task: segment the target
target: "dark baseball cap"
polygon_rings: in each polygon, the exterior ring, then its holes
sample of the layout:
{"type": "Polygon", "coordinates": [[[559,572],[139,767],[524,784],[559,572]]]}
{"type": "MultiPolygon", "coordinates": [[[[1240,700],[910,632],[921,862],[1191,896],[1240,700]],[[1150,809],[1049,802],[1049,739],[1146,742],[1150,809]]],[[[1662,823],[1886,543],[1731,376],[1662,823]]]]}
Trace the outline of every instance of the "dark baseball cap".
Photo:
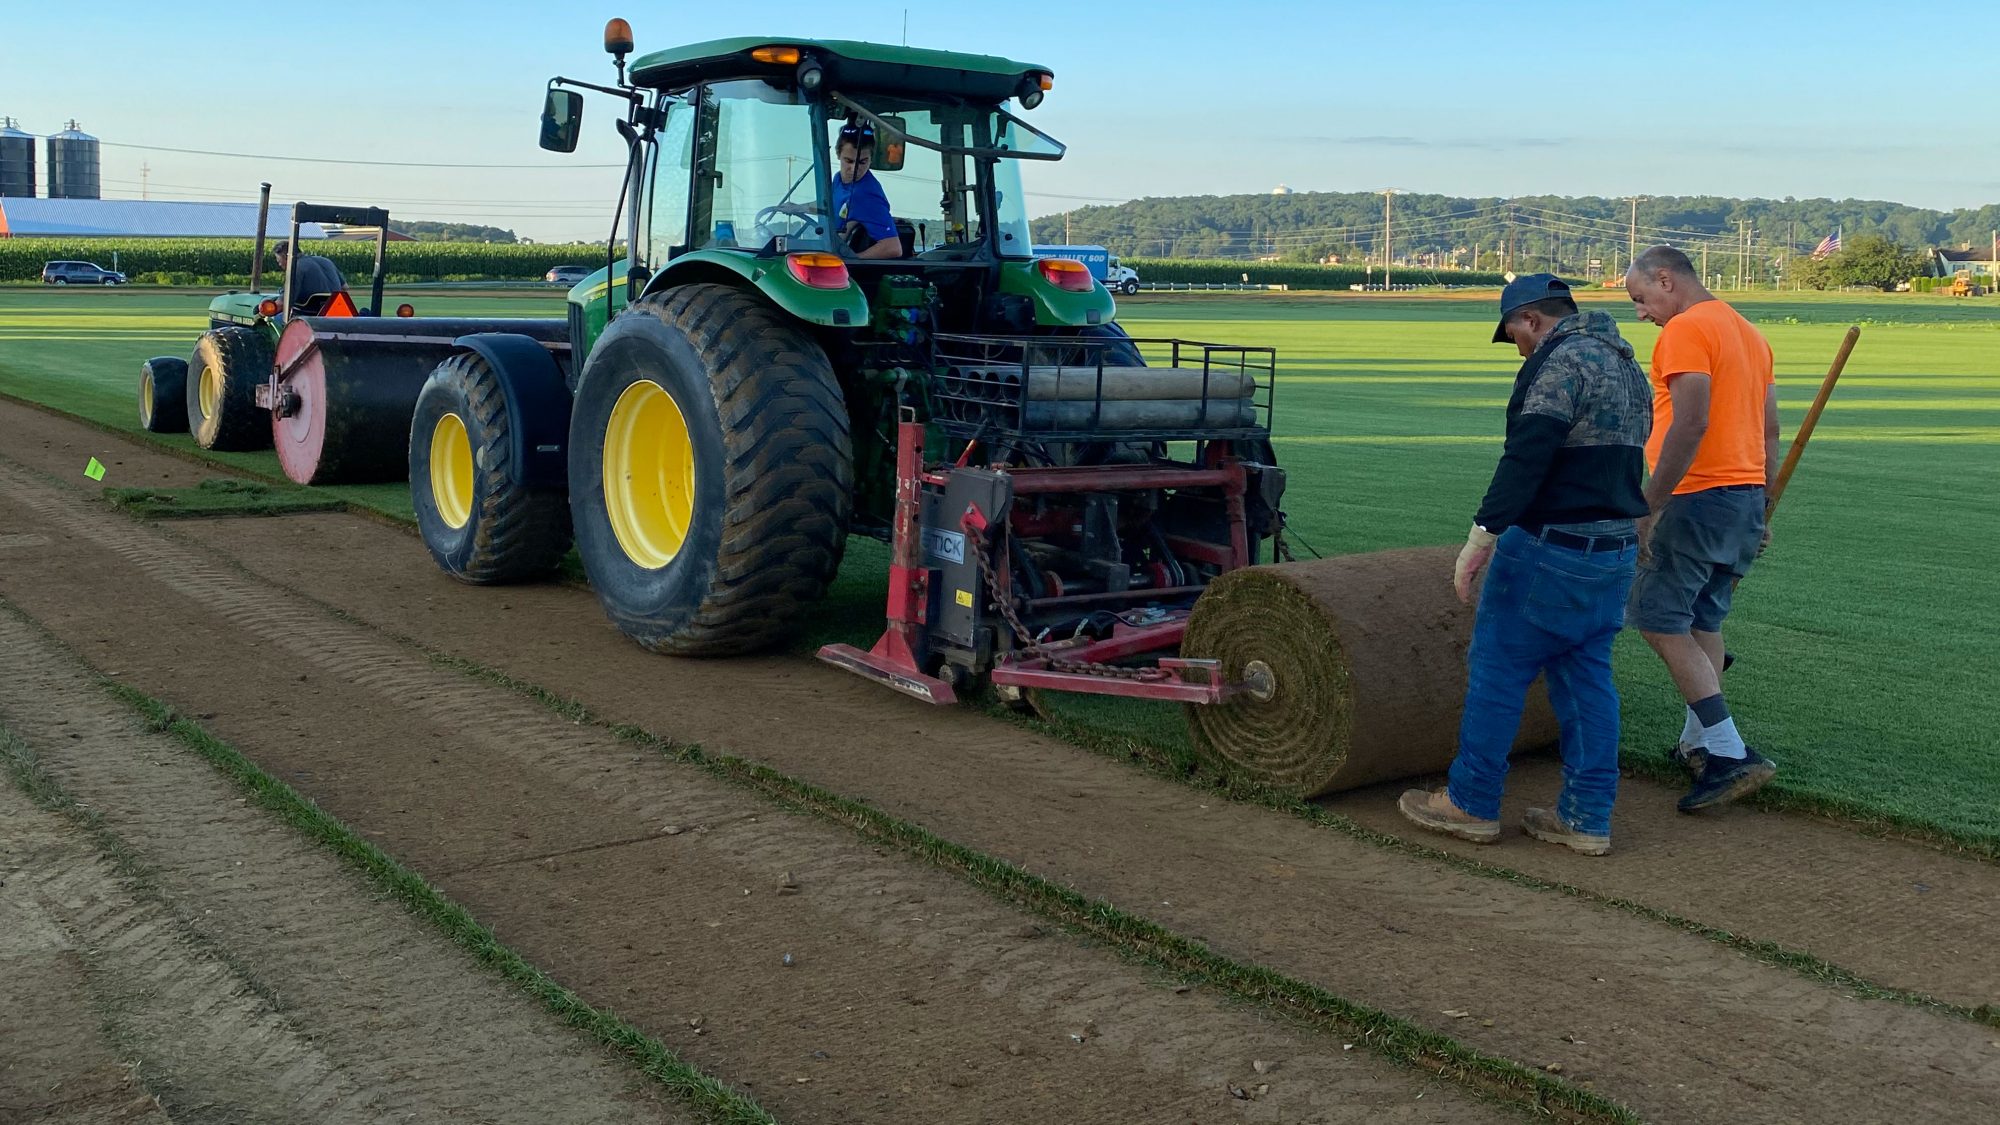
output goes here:
{"type": "Polygon", "coordinates": [[[1515,311],[1525,306],[1553,296],[1570,296],[1570,287],[1558,277],[1549,273],[1537,273],[1518,277],[1506,285],[1501,295],[1500,316],[1492,342],[1497,343],[1511,342],[1504,329],[1508,317],[1515,311]]]}

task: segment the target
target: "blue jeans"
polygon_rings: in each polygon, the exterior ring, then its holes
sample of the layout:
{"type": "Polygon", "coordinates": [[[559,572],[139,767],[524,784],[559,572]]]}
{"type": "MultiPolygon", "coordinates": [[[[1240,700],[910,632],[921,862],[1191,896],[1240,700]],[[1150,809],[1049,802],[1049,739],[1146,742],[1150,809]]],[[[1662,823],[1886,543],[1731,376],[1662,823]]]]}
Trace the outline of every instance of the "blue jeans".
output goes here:
{"type": "Polygon", "coordinates": [[[1619,698],[1612,680],[1611,646],[1624,621],[1626,601],[1636,569],[1636,546],[1591,552],[1551,545],[1517,527],[1502,534],[1487,570],[1468,658],[1469,683],[1460,726],[1458,752],[1450,770],[1449,796],[1461,810],[1484,819],[1497,819],[1511,748],[1516,739],[1529,688],[1538,674],[1546,674],[1548,693],[1559,723],[1564,785],[1556,812],[1578,831],[1607,835],[1618,781],[1619,698]]]}

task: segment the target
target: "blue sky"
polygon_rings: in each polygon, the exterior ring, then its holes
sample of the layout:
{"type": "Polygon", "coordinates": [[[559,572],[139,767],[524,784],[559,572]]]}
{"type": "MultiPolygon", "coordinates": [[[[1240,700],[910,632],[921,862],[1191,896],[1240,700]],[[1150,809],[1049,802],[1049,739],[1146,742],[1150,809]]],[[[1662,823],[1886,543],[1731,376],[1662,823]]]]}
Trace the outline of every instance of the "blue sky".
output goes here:
{"type": "Polygon", "coordinates": [[[554,73],[603,82],[611,73],[597,40],[605,17],[630,19],[640,51],[736,33],[902,39],[916,45],[989,52],[1051,65],[1056,88],[1030,119],[1071,146],[1067,160],[1031,169],[1032,213],[1137,196],[1301,190],[1404,190],[1467,194],[1696,194],[1881,198],[1944,209],[2000,200],[2000,154],[1992,109],[2000,81],[2000,5],[1789,4],[1690,0],[1668,5],[1435,3],[1392,5],[1161,2],[815,3],[762,0],[723,4],[447,2],[230,5],[100,0],[80,6],[0,0],[0,111],[34,134],[56,132],[71,117],[102,141],[106,195],[190,199],[254,199],[257,181],[271,179],[277,198],[380,202],[406,217],[490,222],[544,241],[603,236],[616,186],[619,151],[603,98],[589,106],[585,144],[569,159],[543,153],[533,145],[542,85],[554,73]],[[530,165],[519,169],[415,168],[228,158],[142,150],[117,144],[343,160],[530,165]],[[1940,66],[1954,66],[1978,93],[1956,97],[1940,66]]]}

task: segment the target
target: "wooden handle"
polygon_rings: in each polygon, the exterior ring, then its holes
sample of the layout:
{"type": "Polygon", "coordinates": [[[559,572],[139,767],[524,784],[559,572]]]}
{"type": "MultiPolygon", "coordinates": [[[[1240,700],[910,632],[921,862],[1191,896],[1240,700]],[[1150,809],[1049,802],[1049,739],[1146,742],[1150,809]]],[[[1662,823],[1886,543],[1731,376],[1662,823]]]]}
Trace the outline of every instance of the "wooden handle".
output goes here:
{"type": "Polygon", "coordinates": [[[1826,376],[1823,380],[1816,396],[1790,445],[1775,482],[1767,496],[1766,513],[1767,522],[1775,510],[1799,461],[1803,451],[1858,339],[1860,332],[1859,326],[1850,326],[1826,376]]]}

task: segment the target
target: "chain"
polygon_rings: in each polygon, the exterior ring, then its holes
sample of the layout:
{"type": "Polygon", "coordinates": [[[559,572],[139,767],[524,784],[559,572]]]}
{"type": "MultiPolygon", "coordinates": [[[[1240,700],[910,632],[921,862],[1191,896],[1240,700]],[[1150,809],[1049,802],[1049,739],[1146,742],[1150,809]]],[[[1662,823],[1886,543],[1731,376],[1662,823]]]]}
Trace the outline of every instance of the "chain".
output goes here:
{"type": "Polygon", "coordinates": [[[1036,642],[1017,612],[1011,591],[1002,587],[998,571],[991,561],[991,546],[986,536],[967,528],[968,536],[973,540],[975,556],[983,579],[994,603],[1023,647],[1017,651],[1025,657],[1045,657],[1052,670],[1104,678],[1134,680],[1156,680],[1170,678],[1170,673],[1158,668],[1127,668],[1103,663],[1065,660],[1052,654],[1050,643],[1036,642]]]}

